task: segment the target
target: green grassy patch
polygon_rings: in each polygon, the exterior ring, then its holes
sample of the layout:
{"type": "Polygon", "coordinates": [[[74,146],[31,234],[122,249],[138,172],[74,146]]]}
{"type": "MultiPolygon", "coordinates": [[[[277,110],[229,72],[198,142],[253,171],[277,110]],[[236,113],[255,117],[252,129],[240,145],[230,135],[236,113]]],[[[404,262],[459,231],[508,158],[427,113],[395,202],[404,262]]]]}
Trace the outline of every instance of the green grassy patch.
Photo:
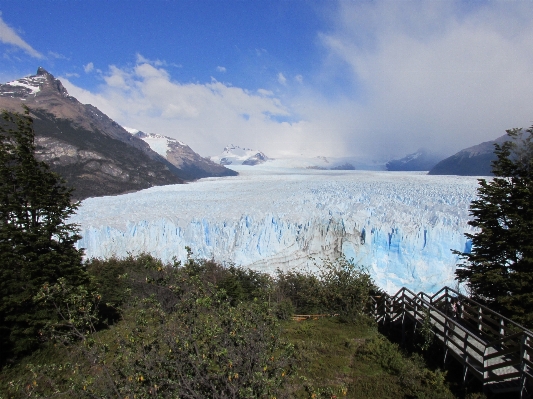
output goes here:
{"type": "Polygon", "coordinates": [[[379,334],[371,321],[361,319],[358,323],[345,323],[335,317],[316,320],[310,320],[298,322],[292,321],[284,324],[284,335],[294,346],[298,372],[290,389],[293,397],[300,398],[454,398],[445,381],[446,372],[429,370],[420,356],[416,355],[408,356],[402,352],[398,346],[379,334]]]}

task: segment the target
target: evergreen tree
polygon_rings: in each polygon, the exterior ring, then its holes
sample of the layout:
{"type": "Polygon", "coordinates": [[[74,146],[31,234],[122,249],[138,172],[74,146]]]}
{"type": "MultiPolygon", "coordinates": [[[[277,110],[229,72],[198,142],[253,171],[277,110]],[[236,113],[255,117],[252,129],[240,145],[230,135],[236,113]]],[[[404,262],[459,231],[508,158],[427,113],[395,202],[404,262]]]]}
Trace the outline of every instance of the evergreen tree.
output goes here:
{"type": "Polygon", "coordinates": [[[74,213],[79,204],[71,202],[71,189],[65,187],[64,180],[50,170],[46,164],[35,159],[35,151],[33,123],[27,108],[24,114],[2,112],[0,123],[0,359],[0,363],[16,355],[30,351],[38,344],[40,327],[55,317],[55,312],[35,303],[33,298],[43,285],[56,283],[59,277],[65,277],[70,284],[77,285],[87,283],[88,278],[82,263],[82,252],[74,247],[75,242],[80,239],[75,225],[66,223],[67,218],[74,213]]]}
{"type": "Polygon", "coordinates": [[[462,282],[466,282],[473,298],[483,302],[508,317],[529,327],[533,327],[533,127],[525,131],[521,129],[514,129],[507,131],[510,140],[500,146],[496,145],[495,153],[498,159],[493,162],[493,172],[495,176],[491,181],[479,180],[478,198],[471,203],[470,210],[473,220],[468,223],[477,229],[477,233],[465,235],[471,240],[472,248],[470,253],[459,253],[466,262],[458,266],[455,277],[462,282]]]}

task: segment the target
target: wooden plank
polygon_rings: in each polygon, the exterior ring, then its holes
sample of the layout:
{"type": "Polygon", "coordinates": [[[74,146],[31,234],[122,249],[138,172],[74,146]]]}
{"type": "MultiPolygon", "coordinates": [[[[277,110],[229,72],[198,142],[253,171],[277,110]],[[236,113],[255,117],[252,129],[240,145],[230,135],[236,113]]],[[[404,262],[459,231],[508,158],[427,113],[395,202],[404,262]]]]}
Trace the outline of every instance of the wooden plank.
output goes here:
{"type": "Polygon", "coordinates": [[[507,342],[510,341],[515,340],[515,342],[516,342],[520,341],[517,339],[520,338],[523,334],[523,332],[519,332],[499,339],[494,340],[488,343],[488,346],[502,345],[502,344],[507,342]]]}
{"type": "Polygon", "coordinates": [[[465,308],[472,311],[472,313],[476,313],[477,315],[479,308],[479,306],[471,306],[467,303],[462,303],[463,309],[464,312],[465,310],[465,308]]]}
{"type": "Polygon", "coordinates": [[[480,322],[478,319],[478,324],[481,324],[484,328],[485,331],[484,332],[486,335],[486,330],[488,330],[496,337],[500,335],[499,332],[500,331],[493,328],[493,327],[485,323],[484,324],[483,318],[480,322]]]}
{"type": "Polygon", "coordinates": [[[484,371],[490,371],[503,368],[508,367],[520,366],[520,362],[519,359],[512,359],[505,362],[503,362],[484,367],[484,371]]]}
{"type": "Polygon", "coordinates": [[[497,352],[485,356],[485,360],[489,360],[495,358],[499,356],[504,356],[508,354],[515,353],[517,357],[519,357],[519,353],[517,353],[517,349],[515,348],[510,348],[508,349],[503,350],[499,351],[495,351],[497,352]]]}
{"type": "Polygon", "coordinates": [[[485,313],[483,313],[482,319],[485,321],[490,323],[494,326],[499,330],[500,326],[500,322],[499,320],[495,320],[491,317],[485,313]]]}
{"type": "Polygon", "coordinates": [[[516,373],[511,373],[503,375],[501,375],[493,374],[493,376],[485,378],[484,381],[486,383],[496,381],[510,380],[514,378],[519,378],[521,373],[519,372],[514,372],[516,373]]]}

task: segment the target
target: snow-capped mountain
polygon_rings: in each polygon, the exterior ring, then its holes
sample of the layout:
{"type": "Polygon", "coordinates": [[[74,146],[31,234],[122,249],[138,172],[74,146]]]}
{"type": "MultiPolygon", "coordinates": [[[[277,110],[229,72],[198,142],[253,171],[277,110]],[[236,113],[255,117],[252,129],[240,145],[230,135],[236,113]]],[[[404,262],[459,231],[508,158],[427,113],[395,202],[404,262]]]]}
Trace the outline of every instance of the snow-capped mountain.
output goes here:
{"type": "Polygon", "coordinates": [[[428,171],[432,169],[442,158],[442,157],[432,153],[425,149],[419,149],[419,150],[400,159],[392,160],[387,162],[386,166],[387,170],[392,171],[428,171]]]}
{"type": "Polygon", "coordinates": [[[23,111],[22,105],[28,106],[34,121],[34,129],[36,134],[37,156],[48,163],[54,171],[60,173],[74,189],[74,198],[81,199],[94,196],[118,194],[160,185],[181,183],[182,179],[170,170],[166,160],[154,151],[142,140],[130,134],[94,106],[81,104],[78,100],[68,94],[61,82],[43,68],[39,68],[36,74],[0,85],[0,109],[19,112],[23,111]]]}
{"type": "Polygon", "coordinates": [[[254,167],[238,166],[239,176],[230,178],[205,179],[194,184],[159,187],[114,197],[92,198],[84,201],[71,222],[80,223],[82,239],[79,243],[88,257],[126,256],[130,253],[148,252],[170,262],[175,255],[179,260],[186,260],[186,246],[190,247],[196,256],[247,266],[268,272],[313,264],[309,257],[334,258],[342,253],[368,269],[379,285],[391,293],[404,284],[414,290],[435,291],[445,284],[454,284],[454,273],[458,259],[450,250],[469,251],[469,243],[463,233],[473,231],[468,224],[470,203],[476,196],[477,181],[476,177],[431,176],[418,172],[339,171],[306,169],[272,168],[265,164],[254,167]]]}
{"type": "Polygon", "coordinates": [[[384,164],[379,162],[353,157],[333,157],[317,156],[313,157],[305,156],[288,156],[276,158],[269,158],[263,152],[247,148],[243,148],[230,144],[224,148],[223,152],[219,155],[210,157],[211,161],[224,165],[233,167],[241,165],[260,165],[267,166],[271,168],[296,168],[326,170],[385,170],[384,164]]]}
{"type": "Polygon", "coordinates": [[[247,165],[251,166],[261,164],[265,162],[269,159],[263,152],[247,148],[243,148],[231,144],[226,146],[221,154],[217,156],[212,156],[210,159],[214,162],[223,165],[247,165]]]}
{"type": "Polygon", "coordinates": [[[135,129],[124,127],[129,133],[141,139],[147,143],[152,150],[156,152],[164,158],[173,166],[177,169],[176,174],[186,180],[194,180],[207,177],[236,176],[238,173],[199,155],[195,152],[186,144],[180,141],[170,137],[154,133],[146,133],[135,129]]]}

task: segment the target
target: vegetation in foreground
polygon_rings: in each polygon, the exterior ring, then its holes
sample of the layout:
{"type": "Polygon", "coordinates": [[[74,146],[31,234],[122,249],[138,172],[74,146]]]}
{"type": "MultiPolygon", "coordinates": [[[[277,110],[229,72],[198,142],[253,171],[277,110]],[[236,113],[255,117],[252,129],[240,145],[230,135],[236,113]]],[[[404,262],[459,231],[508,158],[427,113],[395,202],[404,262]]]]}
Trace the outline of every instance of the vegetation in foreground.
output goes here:
{"type": "Polygon", "coordinates": [[[533,328],[533,292],[531,288],[533,281],[533,127],[526,130],[514,129],[506,131],[510,139],[501,145],[494,145],[497,158],[493,163],[493,173],[496,177],[490,181],[479,179],[478,198],[471,203],[470,210],[473,220],[468,223],[477,229],[474,234],[465,234],[472,244],[472,250],[464,253],[455,252],[462,257],[464,263],[459,265],[456,272],[457,278],[460,282],[466,282],[471,297],[528,328],[533,328]]]}
{"type": "MultiPolygon", "coordinates": [[[[147,255],[124,259],[94,260],[82,264],[82,253],[73,246],[79,238],[76,227],[64,222],[77,208],[63,179],[51,172],[46,164],[35,160],[34,133],[30,116],[3,112],[0,130],[0,398],[73,396],[79,398],[226,398],[443,397],[452,397],[443,372],[429,370],[419,355],[403,356],[398,347],[380,336],[365,314],[368,297],[377,291],[368,274],[344,259],[322,264],[318,273],[280,271],[275,277],[245,269],[223,267],[213,262],[190,259],[184,264],[167,265],[147,255]],[[335,318],[297,323],[288,320],[294,312],[335,314],[335,318]]],[[[466,281],[474,297],[531,326],[531,223],[533,128],[524,136],[520,129],[509,132],[513,141],[496,148],[495,177],[490,183],[480,180],[479,199],[471,204],[472,224],[480,232],[466,236],[472,240],[472,252],[460,254],[466,262],[456,272],[460,281],[466,281]]]]}
{"type": "Polygon", "coordinates": [[[446,385],[444,372],[427,370],[421,357],[403,355],[399,348],[379,334],[373,322],[364,313],[368,297],[375,289],[368,275],[344,259],[323,263],[318,274],[306,272],[280,272],[274,277],[250,270],[233,267],[225,268],[213,262],[190,259],[184,264],[166,265],[147,254],[126,259],[92,260],[86,263],[91,282],[88,287],[70,286],[63,280],[42,289],[34,299],[39,303],[47,303],[57,309],[60,321],[52,321],[42,330],[43,342],[38,350],[5,366],[0,374],[0,397],[7,398],[68,396],[82,398],[120,397],[127,398],[323,398],[454,397],[446,385]],[[289,320],[293,312],[338,314],[334,317],[298,322],[289,320]]]}

